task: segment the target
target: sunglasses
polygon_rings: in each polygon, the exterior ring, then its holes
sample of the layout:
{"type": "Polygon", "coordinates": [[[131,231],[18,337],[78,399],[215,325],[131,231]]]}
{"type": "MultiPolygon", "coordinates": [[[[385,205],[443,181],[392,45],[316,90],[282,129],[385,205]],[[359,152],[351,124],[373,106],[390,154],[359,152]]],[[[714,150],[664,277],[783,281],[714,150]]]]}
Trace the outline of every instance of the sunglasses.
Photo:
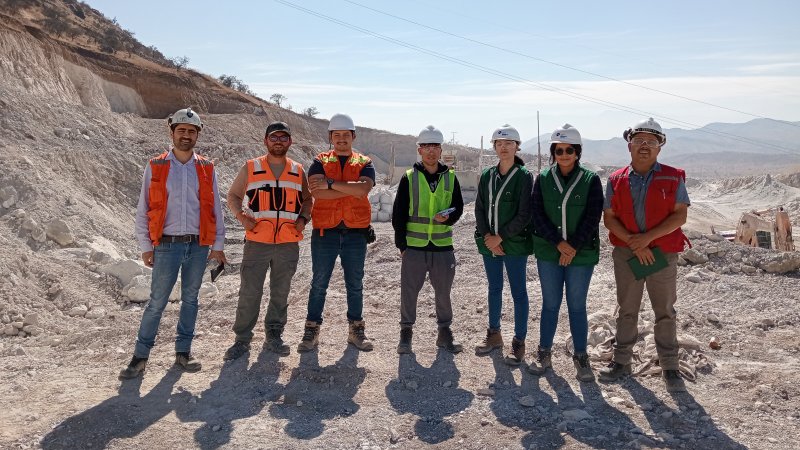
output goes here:
{"type": "Polygon", "coordinates": [[[280,136],[271,135],[267,137],[270,142],[288,142],[291,138],[292,137],[284,135],[280,136]]]}
{"type": "Polygon", "coordinates": [[[567,147],[566,149],[560,148],[556,148],[554,151],[556,156],[561,156],[565,153],[568,155],[572,155],[576,153],[576,151],[574,147],[567,147]]]}

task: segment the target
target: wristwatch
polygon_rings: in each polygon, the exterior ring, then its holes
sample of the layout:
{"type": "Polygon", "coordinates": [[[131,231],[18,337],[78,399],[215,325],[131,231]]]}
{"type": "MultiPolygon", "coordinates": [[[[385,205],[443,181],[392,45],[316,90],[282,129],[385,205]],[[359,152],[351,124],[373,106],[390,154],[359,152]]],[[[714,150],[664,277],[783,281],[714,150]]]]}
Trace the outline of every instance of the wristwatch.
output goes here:
{"type": "Polygon", "coordinates": [[[326,183],[327,181],[327,186],[329,190],[332,190],[332,187],[335,181],[335,180],[331,178],[327,178],[326,183]]]}

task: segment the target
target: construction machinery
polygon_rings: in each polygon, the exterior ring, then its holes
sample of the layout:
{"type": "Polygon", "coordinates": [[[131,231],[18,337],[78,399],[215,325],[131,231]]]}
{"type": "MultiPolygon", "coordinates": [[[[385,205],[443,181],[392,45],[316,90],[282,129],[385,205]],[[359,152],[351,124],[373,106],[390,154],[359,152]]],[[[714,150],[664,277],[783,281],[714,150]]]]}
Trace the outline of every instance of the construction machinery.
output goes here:
{"type": "Polygon", "coordinates": [[[795,251],[795,247],[793,242],[791,221],[788,213],[781,206],[759,211],[752,211],[743,213],[737,226],[734,242],[750,246],[783,251],[795,251]]]}

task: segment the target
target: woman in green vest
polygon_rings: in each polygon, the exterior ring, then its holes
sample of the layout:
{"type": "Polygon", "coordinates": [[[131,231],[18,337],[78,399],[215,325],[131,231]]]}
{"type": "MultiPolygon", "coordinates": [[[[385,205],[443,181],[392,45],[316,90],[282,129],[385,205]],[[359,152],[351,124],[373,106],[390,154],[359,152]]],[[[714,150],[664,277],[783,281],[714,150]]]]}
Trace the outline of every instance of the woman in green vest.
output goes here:
{"type": "Polygon", "coordinates": [[[534,246],[543,299],[540,327],[540,341],[535,362],[529,366],[529,372],[542,376],[551,365],[551,351],[556,330],[559,312],[565,290],[571,331],[574,348],[573,362],[577,372],[576,379],[591,382],[594,378],[587,352],[588,323],[586,305],[588,291],[594,267],[599,261],[599,223],[601,218],[603,203],[602,185],[598,175],[579,164],[582,152],[581,137],[578,130],[568,124],[554,131],[551,137],[550,154],[551,165],[536,178],[531,201],[533,210],[534,246]]]}
{"type": "Polygon", "coordinates": [[[479,181],[478,193],[475,204],[476,228],[475,238],[479,251],[483,256],[488,282],[488,300],[489,324],[485,341],[475,349],[477,355],[485,355],[497,348],[502,349],[504,345],[500,329],[504,266],[508,278],[514,305],[514,334],[511,351],[505,360],[508,365],[519,365],[524,359],[529,307],[526,280],[527,259],[532,253],[532,238],[529,227],[531,216],[530,198],[532,186],[532,176],[524,166],[524,162],[516,156],[521,142],[519,132],[508,124],[494,131],[492,138],[493,147],[499,159],[498,165],[484,170],[479,181]]]}

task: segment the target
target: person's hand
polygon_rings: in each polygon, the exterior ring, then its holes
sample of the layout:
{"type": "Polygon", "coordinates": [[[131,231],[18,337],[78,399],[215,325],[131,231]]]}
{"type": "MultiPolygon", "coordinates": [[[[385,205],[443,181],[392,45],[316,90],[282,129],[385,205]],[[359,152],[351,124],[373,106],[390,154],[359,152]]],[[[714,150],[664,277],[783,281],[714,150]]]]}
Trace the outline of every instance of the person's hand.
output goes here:
{"type": "Polygon", "coordinates": [[[491,253],[492,251],[493,256],[504,256],[505,254],[501,244],[498,244],[496,247],[490,248],[491,253]]]}
{"type": "Polygon", "coordinates": [[[490,250],[501,245],[502,241],[502,239],[499,235],[495,235],[487,234],[484,238],[484,242],[485,244],[490,250]]]}
{"type": "Polygon", "coordinates": [[[315,177],[313,178],[309,178],[308,182],[310,190],[328,190],[327,183],[327,179],[323,177],[315,177]]]}
{"type": "Polygon", "coordinates": [[[566,241],[562,240],[557,246],[558,251],[560,252],[562,256],[567,256],[571,259],[576,255],[577,251],[566,241]]]}
{"type": "Polygon", "coordinates": [[[141,256],[144,263],[146,267],[152,268],[153,267],[154,257],[154,251],[146,251],[148,252],[143,252],[141,256]]]}
{"type": "Polygon", "coordinates": [[[645,265],[649,265],[654,264],[655,258],[650,248],[647,247],[640,249],[633,252],[638,259],[641,264],[645,265]]]}
{"type": "Polygon", "coordinates": [[[252,217],[248,216],[244,211],[240,211],[236,216],[246,231],[250,231],[254,229],[256,225],[256,221],[252,217]]]}
{"type": "Polygon", "coordinates": [[[214,259],[224,264],[228,262],[225,256],[224,251],[220,250],[211,250],[209,254],[208,259],[214,259]]]}
{"type": "Polygon", "coordinates": [[[434,220],[440,223],[443,223],[448,220],[449,215],[442,215],[437,213],[434,217],[434,220]]]}
{"type": "Polygon", "coordinates": [[[567,266],[570,265],[574,257],[575,256],[569,256],[562,253],[560,256],[559,261],[559,265],[563,266],[567,266]]]}
{"type": "Polygon", "coordinates": [[[647,248],[650,244],[652,240],[647,233],[638,233],[640,234],[635,234],[630,237],[627,243],[630,249],[635,252],[640,249],[647,248]]]}
{"type": "Polygon", "coordinates": [[[305,217],[300,216],[295,222],[295,228],[298,233],[302,233],[304,230],[307,223],[305,217]]]}

